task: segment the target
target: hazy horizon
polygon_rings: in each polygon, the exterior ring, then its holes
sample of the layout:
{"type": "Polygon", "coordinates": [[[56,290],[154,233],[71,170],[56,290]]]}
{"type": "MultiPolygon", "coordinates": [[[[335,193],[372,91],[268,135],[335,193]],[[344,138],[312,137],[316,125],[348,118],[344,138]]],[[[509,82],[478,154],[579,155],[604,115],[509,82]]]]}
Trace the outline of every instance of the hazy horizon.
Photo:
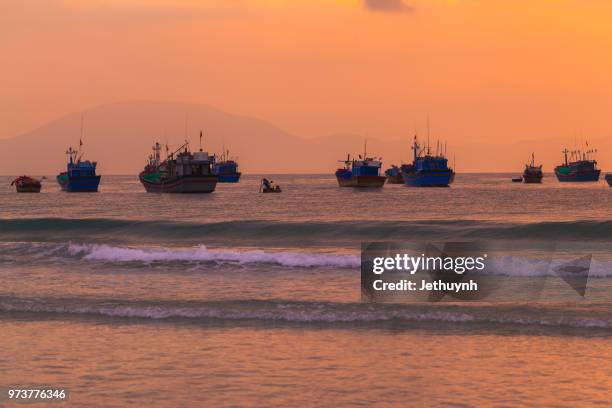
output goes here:
{"type": "MultiPolygon", "coordinates": [[[[243,172],[254,174],[331,174],[349,152],[354,157],[363,152],[364,140],[368,139],[368,154],[382,158],[384,167],[410,162],[412,156],[411,147],[413,135],[390,140],[370,135],[342,133],[316,138],[305,138],[287,132],[274,124],[262,119],[232,114],[208,105],[146,101],[129,101],[119,103],[107,104],[68,114],[14,138],[0,139],[0,174],[10,175],[25,174],[53,174],[65,166],[64,150],[69,146],[76,147],[82,137],[86,159],[98,161],[100,173],[110,175],[137,174],[142,168],[154,142],[167,143],[172,151],[187,139],[196,150],[200,130],[204,131],[203,148],[213,153],[218,153],[229,148],[232,156],[237,159],[243,172]],[[81,137],[81,123],[84,131],[81,137]]],[[[535,152],[537,164],[544,164],[544,171],[549,172],[562,161],[562,149],[573,145],[563,138],[530,140],[492,140],[488,142],[465,140],[460,144],[449,141],[447,147],[449,162],[459,173],[510,173],[521,172],[524,164],[531,159],[531,152],[535,152]]],[[[605,152],[612,152],[612,139],[596,139],[590,141],[590,146],[596,146],[605,152]]],[[[438,138],[434,130],[431,141],[433,152],[438,138]]],[[[427,136],[422,134],[418,136],[421,143],[425,143],[427,136]]]]}

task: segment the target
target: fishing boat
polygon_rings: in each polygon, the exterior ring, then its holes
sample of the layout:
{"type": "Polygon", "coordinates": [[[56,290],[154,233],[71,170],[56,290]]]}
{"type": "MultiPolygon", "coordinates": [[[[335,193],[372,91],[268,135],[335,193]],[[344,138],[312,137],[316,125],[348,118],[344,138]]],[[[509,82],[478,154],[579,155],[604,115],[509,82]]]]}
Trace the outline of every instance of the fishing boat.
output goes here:
{"type": "Polygon", "coordinates": [[[189,148],[189,144],[186,140],[185,143],[172,153],[168,153],[168,149],[166,145],[166,160],[162,161],[160,156],[161,146],[157,142],[153,147],[153,154],[149,156],[148,162],[144,169],[139,175],[140,181],[147,192],[156,193],[213,193],[219,178],[211,172],[214,161],[214,157],[203,151],[191,152],[189,148]]]}
{"type": "Polygon", "coordinates": [[[525,169],[522,178],[525,183],[541,183],[543,178],[542,165],[536,166],[535,163],[535,158],[532,152],[532,158],[531,162],[525,165],[525,169]]]}
{"type": "Polygon", "coordinates": [[[597,161],[592,158],[596,150],[588,150],[584,152],[580,150],[568,151],[568,149],[564,149],[564,163],[554,168],[556,176],[560,182],[597,182],[600,176],[601,170],[597,168],[597,161]],[[570,157],[568,159],[568,153],[570,153],[570,157]]]}
{"type": "Polygon", "coordinates": [[[260,190],[260,192],[265,193],[281,193],[282,191],[281,187],[278,185],[274,183],[275,182],[264,177],[261,181],[260,190]]]}
{"type": "Polygon", "coordinates": [[[353,187],[376,188],[383,187],[387,177],[379,175],[382,164],[380,157],[377,159],[367,156],[367,141],[364,146],[364,152],[363,156],[359,155],[359,159],[351,159],[350,154],[347,155],[347,160],[339,161],[344,163],[344,168],[339,168],[335,173],[338,183],[340,187],[353,187]]]}
{"type": "Polygon", "coordinates": [[[82,148],[83,144],[81,140],[79,144],[81,152],[74,150],[71,146],[66,152],[68,157],[67,170],[57,175],[56,179],[62,190],[68,192],[97,192],[101,178],[101,176],[96,174],[97,161],[83,160],[83,155],[82,148]]]}
{"type": "Polygon", "coordinates": [[[405,185],[413,187],[448,187],[454,180],[455,173],[452,168],[448,167],[448,161],[438,143],[437,153],[432,154],[429,144],[424,148],[420,146],[416,135],[413,142],[413,163],[401,167],[402,174],[405,185]]]}
{"type": "Polygon", "coordinates": [[[400,167],[396,166],[397,165],[393,165],[385,171],[385,175],[387,178],[387,183],[394,184],[403,184],[404,182],[400,167]]]}
{"type": "Polygon", "coordinates": [[[22,193],[40,193],[42,185],[40,181],[31,177],[25,175],[15,179],[11,182],[11,186],[15,186],[17,192],[22,193]]]}
{"type": "Polygon", "coordinates": [[[240,181],[241,174],[238,170],[238,164],[235,159],[230,158],[228,149],[226,152],[225,147],[222,154],[219,158],[215,156],[215,161],[212,168],[212,173],[216,175],[219,183],[236,183],[240,181]]]}
{"type": "Polygon", "coordinates": [[[612,173],[608,173],[605,177],[605,179],[611,188],[612,186],[612,173]]]}

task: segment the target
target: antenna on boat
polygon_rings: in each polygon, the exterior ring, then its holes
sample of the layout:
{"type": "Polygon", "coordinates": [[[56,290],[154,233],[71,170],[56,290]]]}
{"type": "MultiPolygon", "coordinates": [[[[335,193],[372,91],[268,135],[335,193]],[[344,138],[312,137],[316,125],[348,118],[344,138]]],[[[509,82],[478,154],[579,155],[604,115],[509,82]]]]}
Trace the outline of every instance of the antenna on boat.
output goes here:
{"type": "Polygon", "coordinates": [[[561,152],[564,153],[565,160],[565,164],[567,167],[568,163],[568,159],[567,155],[569,152],[567,148],[566,148],[561,152]]]}
{"type": "Polygon", "coordinates": [[[80,135],[82,141],[84,130],[84,116],[85,115],[81,114],[81,122],[80,135]]]}
{"type": "Polygon", "coordinates": [[[202,149],[202,142],[203,132],[204,131],[200,130],[199,143],[199,150],[200,152],[204,151],[202,149]]]}
{"type": "Polygon", "coordinates": [[[186,111],[185,115],[184,132],[185,139],[187,139],[188,127],[188,114],[186,111]]]}
{"type": "Polygon", "coordinates": [[[350,153],[347,153],[347,157],[345,161],[340,161],[338,162],[343,162],[345,164],[345,168],[347,168],[348,169],[351,162],[350,155],[350,153]]]}
{"type": "Polygon", "coordinates": [[[577,132],[578,134],[577,130],[574,136],[574,150],[578,149],[577,148],[577,132]]]}
{"type": "Polygon", "coordinates": [[[78,151],[75,152],[75,156],[78,155],[77,160],[79,162],[82,156],[81,150],[82,150],[84,130],[84,115],[82,112],[81,117],[81,125],[80,132],[79,147],[78,151]]]}
{"type": "Polygon", "coordinates": [[[363,159],[366,160],[367,158],[367,136],[364,141],[364,152],[363,159]]]}
{"type": "Polygon", "coordinates": [[[430,122],[429,115],[427,115],[427,155],[430,155],[430,122]]]}

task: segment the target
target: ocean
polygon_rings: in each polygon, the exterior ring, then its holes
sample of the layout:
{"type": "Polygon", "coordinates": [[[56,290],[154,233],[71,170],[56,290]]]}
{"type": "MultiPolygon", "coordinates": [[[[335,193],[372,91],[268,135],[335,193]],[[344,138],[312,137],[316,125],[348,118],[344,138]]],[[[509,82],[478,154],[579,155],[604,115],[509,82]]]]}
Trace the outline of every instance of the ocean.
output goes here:
{"type": "Polygon", "coordinates": [[[147,195],[135,176],[104,176],[98,194],[61,193],[52,176],[44,181],[41,194],[16,194],[10,185],[11,177],[0,177],[0,386],[49,385],[69,389],[69,400],[55,406],[158,406],[384,406],[608,406],[612,373],[612,189],[605,183],[560,184],[548,173],[542,185],[511,184],[511,174],[458,174],[451,188],[415,189],[393,184],[371,192],[338,187],[333,175],[279,175],[271,178],[284,189],[282,194],[258,194],[260,176],[248,175],[238,184],[220,184],[211,195],[147,195]],[[504,292],[480,301],[370,303],[362,300],[360,281],[361,243],[382,241],[407,243],[475,241],[491,247],[492,274],[504,284],[504,292]],[[590,275],[584,298],[551,271],[550,267],[589,255],[590,275]]]}

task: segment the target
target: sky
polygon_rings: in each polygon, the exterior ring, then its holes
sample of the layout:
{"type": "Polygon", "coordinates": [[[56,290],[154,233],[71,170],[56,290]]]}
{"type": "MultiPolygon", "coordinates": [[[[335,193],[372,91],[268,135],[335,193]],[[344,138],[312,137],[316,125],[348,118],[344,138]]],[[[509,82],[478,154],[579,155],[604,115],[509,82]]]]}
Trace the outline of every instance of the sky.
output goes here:
{"type": "Polygon", "coordinates": [[[428,115],[434,133],[452,143],[510,141],[553,138],[607,139],[612,133],[612,1],[601,0],[215,0],[2,0],[0,19],[0,138],[8,138],[31,130],[62,115],[98,105],[129,100],[181,101],[208,104],[228,112],[265,119],[289,133],[306,138],[345,134],[371,135],[384,141],[407,138],[415,132],[424,133],[428,115]]]}

